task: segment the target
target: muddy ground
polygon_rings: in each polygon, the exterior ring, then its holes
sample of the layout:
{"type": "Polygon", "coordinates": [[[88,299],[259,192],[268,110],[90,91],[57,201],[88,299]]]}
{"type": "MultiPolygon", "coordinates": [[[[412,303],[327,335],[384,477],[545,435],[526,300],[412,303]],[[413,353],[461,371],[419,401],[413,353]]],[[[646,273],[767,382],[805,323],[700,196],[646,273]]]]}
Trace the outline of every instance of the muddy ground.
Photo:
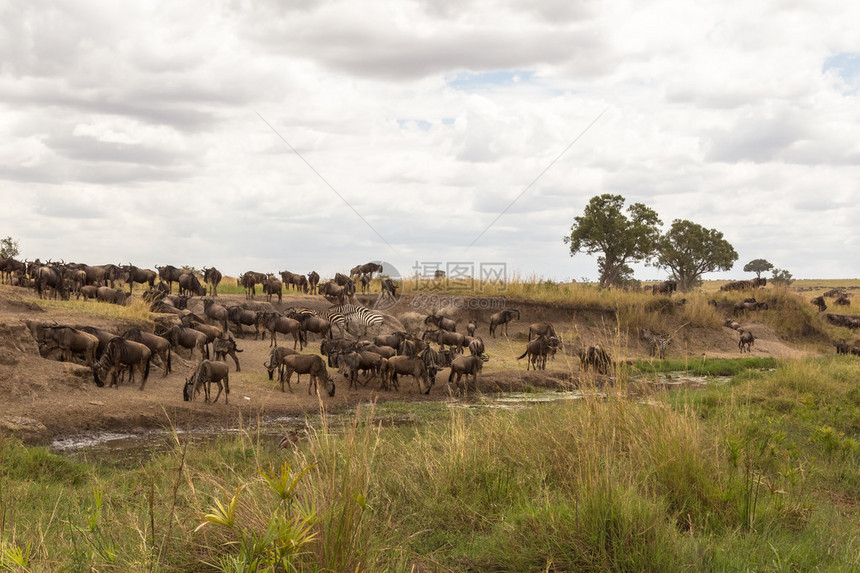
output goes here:
{"type": "MultiPolygon", "coordinates": [[[[27,442],[44,444],[60,437],[101,430],[128,430],[172,426],[181,429],[235,425],[239,418],[252,425],[258,418],[317,412],[321,399],[331,412],[361,404],[392,399],[414,401],[451,399],[447,384],[448,370],[440,373],[428,396],[419,393],[409,378],[402,379],[399,392],[381,391],[376,380],[354,391],[339,377],[335,396],[321,398],[309,393],[306,377],[289,392],[281,392],[279,383],[270,381],[263,365],[270,353],[270,340],[255,340],[250,332],[245,339],[238,339],[241,371],[236,373],[230,357],[230,402],[205,403],[201,400],[186,403],[181,395],[184,383],[198,361],[173,354],[173,371],[164,378],[162,368],[154,364],[144,390],[126,383],[117,389],[95,386],[90,368],[41,358],[24,320],[54,321],[73,326],[94,326],[120,333],[135,324],[90,317],[79,312],[45,311],[14,287],[0,286],[0,391],[4,397],[0,418],[0,433],[14,433],[27,442]]],[[[529,323],[550,320],[566,340],[595,341],[611,346],[610,316],[537,304],[493,301],[488,305],[477,299],[458,299],[457,304],[442,308],[439,312],[458,320],[458,331],[464,331],[468,320],[475,317],[491,358],[479,380],[480,392],[519,390],[525,387],[570,388],[580,379],[579,363],[572,355],[576,348],[567,348],[567,355],[555,359],[544,372],[526,371],[525,362],[514,359],[525,349],[529,323]],[[487,332],[488,319],[499,304],[520,307],[522,320],[511,323],[507,337],[491,338],[487,332]]],[[[727,328],[717,330],[687,329],[670,349],[669,357],[738,356],[736,332],[727,328]]],[[[406,294],[387,314],[384,332],[401,327],[423,328],[422,320],[440,300],[406,294]]],[[[808,354],[779,341],[763,324],[755,324],[756,339],[752,356],[796,357],[808,354]]],[[[298,305],[321,309],[329,306],[321,296],[289,295],[273,306],[279,310],[298,305]]],[[[624,345],[624,360],[648,355],[644,343],[632,337],[624,345]]],[[[245,303],[244,295],[218,296],[220,304],[245,303]]],[[[319,339],[313,335],[305,352],[319,352],[319,339]]],[[[377,295],[359,296],[361,304],[372,305],[377,295]]],[[[202,303],[197,299],[188,307],[202,315],[202,303]]],[[[293,345],[279,337],[279,344],[293,345]]]]}

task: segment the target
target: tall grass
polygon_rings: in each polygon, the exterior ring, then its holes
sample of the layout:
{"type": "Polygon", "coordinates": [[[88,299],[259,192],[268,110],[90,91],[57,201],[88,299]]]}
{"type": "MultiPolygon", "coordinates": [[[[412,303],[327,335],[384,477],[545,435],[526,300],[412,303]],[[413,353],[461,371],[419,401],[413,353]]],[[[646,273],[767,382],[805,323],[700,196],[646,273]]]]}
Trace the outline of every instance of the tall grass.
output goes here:
{"type": "Polygon", "coordinates": [[[66,301],[41,299],[33,298],[29,300],[45,310],[57,311],[67,313],[73,316],[79,316],[83,319],[94,316],[103,319],[145,323],[151,322],[150,305],[140,297],[131,298],[127,305],[118,305],[101,302],[81,300],[70,300],[66,301]]]}

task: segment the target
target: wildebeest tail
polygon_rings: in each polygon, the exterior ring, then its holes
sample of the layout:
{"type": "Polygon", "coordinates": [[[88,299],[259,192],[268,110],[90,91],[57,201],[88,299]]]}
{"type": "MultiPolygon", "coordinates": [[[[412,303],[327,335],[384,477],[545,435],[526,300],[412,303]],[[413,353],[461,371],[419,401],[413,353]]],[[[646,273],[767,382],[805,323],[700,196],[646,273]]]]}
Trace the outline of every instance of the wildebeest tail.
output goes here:
{"type": "Polygon", "coordinates": [[[143,379],[145,382],[148,378],[150,370],[150,365],[152,356],[150,355],[147,359],[147,360],[143,377],[143,379]]]}
{"type": "Polygon", "coordinates": [[[518,357],[517,360],[519,360],[523,358],[528,354],[528,350],[527,349],[525,353],[524,351],[524,354],[518,357]]]}
{"type": "Polygon", "coordinates": [[[167,364],[167,372],[170,373],[172,369],[171,358],[171,347],[168,347],[167,364]]]}
{"type": "Polygon", "coordinates": [[[98,375],[97,368],[94,367],[93,370],[94,381],[98,387],[104,387],[104,382],[100,380],[100,378],[98,375]]]}

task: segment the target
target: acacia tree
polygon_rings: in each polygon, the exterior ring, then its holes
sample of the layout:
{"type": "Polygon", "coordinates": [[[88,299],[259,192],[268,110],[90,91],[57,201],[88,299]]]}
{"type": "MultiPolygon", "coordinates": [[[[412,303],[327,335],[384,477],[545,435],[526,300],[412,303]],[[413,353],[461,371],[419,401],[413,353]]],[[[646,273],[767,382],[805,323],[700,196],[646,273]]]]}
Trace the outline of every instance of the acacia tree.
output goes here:
{"type": "Polygon", "coordinates": [[[754,259],[746,264],[743,269],[744,272],[755,272],[757,276],[760,280],[762,272],[767,272],[774,268],[773,264],[764,259],[754,259]]]}
{"type": "Polygon", "coordinates": [[[19,245],[18,241],[14,239],[10,236],[5,237],[7,238],[0,239],[0,257],[7,258],[11,258],[16,256],[20,253],[19,249],[19,245]]]}
{"type": "Polygon", "coordinates": [[[623,213],[625,200],[621,195],[603,194],[592,198],[586,206],[582,216],[575,217],[570,236],[564,237],[564,242],[570,245],[571,257],[582,251],[588,254],[603,253],[598,259],[600,287],[619,286],[632,277],[632,270],[627,263],[647,261],[654,255],[657,242],[660,236],[659,227],[662,224],[655,211],[640,203],[631,204],[623,213]]]}
{"type": "Polygon", "coordinates": [[[655,266],[671,270],[680,290],[686,291],[699,283],[703,273],[721,270],[729,270],[738,259],[738,255],[730,243],[723,238],[723,233],[713,229],[707,229],[691,221],[675,219],[667,233],[659,238],[655,266]]]}

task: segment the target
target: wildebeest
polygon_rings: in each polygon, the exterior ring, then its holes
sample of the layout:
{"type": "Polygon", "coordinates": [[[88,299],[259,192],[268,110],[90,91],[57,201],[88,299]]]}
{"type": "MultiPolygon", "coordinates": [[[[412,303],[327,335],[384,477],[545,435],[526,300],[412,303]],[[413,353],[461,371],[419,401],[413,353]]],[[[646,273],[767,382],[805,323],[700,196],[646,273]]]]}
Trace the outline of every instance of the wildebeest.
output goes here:
{"type": "Polygon", "coordinates": [[[284,357],[283,362],[286,382],[288,387],[290,379],[293,373],[310,375],[310,381],[308,387],[308,394],[311,394],[312,389],[318,393],[318,380],[321,379],[325,384],[325,390],[331,398],[335,393],[335,382],[328,374],[325,362],[319,355],[313,354],[297,354],[284,357]]]}
{"type": "Polygon", "coordinates": [[[656,284],[651,287],[652,294],[665,294],[670,295],[677,290],[677,282],[673,280],[668,280],[656,284]]]}
{"type": "Polygon", "coordinates": [[[215,268],[209,268],[203,267],[204,279],[204,283],[208,284],[209,291],[209,295],[213,297],[217,297],[217,288],[222,278],[222,273],[215,268]]]}
{"type": "Polygon", "coordinates": [[[387,335],[379,335],[373,338],[373,343],[379,346],[388,346],[394,348],[399,348],[402,342],[407,339],[408,335],[406,332],[401,331],[397,331],[387,335]]]}
{"type": "Polygon", "coordinates": [[[333,281],[330,281],[318,287],[318,293],[330,301],[339,304],[343,304],[345,300],[346,294],[344,288],[333,281]]]}
{"type": "Polygon", "coordinates": [[[860,328],[860,316],[852,315],[839,314],[827,313],[825,316],[829,322],[837,326],[845,327],[851,329],[855,329],[860,328]]]}
{"type": "MultiPolygon", "coordinates": [[[[263,365],[268,370],[269,379],[273,380],[274,371],[277,369],[279,373],[279,381],[281,382],[282,390],[284,392],[284,371],[283,358],[290,355],[298,355],[300,352],[284,347],[275,347],[271,349],[269,361],[263,365]]],[[[300,382],[300,375],[299,380],[297,383],[300,382]]]]}
{"type": "Polygon", "coordinates": [[[357,345],[355,341],[342,338],[337,339],[326,339],[321,341],[320,346],[320,354],[327,357],[329,366],[334,367],[334,359],[338,354],[346,352],[351,352],[357,349],[357,345]]]}
{"type": "Polygon", "coordinates": [[[33,278],[40,298],[45,298],[45,293],[50,289],[51,294],[50,298],[60,298],[67,301],[69,297],[68,289],[65,287],[63,271],[57,266],[58,265],[44,265],[35,269],[33,278]]]}
{"type": "Polygon", "coordinates": [[[280,271],[280,275],[285,288],[294,288],[297,292],[301,291],[302,292],[307,293],[309,289],[308,280],[304,275],[287,271],[280,271]]]}
{"type": "Polygon", "coordinates": [[[468,345],[471,355],[480,357],[486,361],[490,358],[486,354],[484,341],[479,337],[475,337],[469,341],[468,345]]]}
{"type": "Polygon", "coordinates": [[[755,289],[761,287],[766,286],[767,280],[764,278],[755,278],[750,280],[733,281],[721,286],[719,291],[729,291],[751,289],[755,289]]]}
{"type": "Polygon", "coordinates": [[[179,295],[189,295],[206,296],[208,290],[199,281],[196,275],[189,272],[187,272],[180,275],[178,279],[179,289],[179,295]]]}
{"type": "Polygon", "coordinates": [[[225,335],[228,331],[228,327],[229,311],[222,305],[218,304],[211,298],[203,298],[204,310],[204,315],[210,320],[221,326],[221,327],[225,335]]]}
{"type": "Polygon", "coordinates": [[[435,383],[436,375],[442,369],[451,366],[453,359],[453,355],[451,351],[447,350],[443,350],[437,351],[428,345],[420,351],[418,355],[424,362],[428,372],[428,378],[432,384],[435,383]]]}
{"type": "Polygon", "coordinates": [[[85,300],[90,299],[96,299],[97,295],[98,287],[91,285],[85,285],[78,291],[76,295],[79,300],[82,296],[85,300]]]}
{"type": "Polygon", "coordinates": [[[70,362],[74,354],[82,355],[85,363],[88,367],[92,366],[96,360],[96,354],[99,342],[98,338],[92,334],[71,327],[59,325],[44,325],[44,340],[51,343],[62,351],[63,359],[70,362]]]}
{"type": "Polygon", "coordinates": [[[160,266],[156,265],[155,268],[158,272],[158,275],[161,281],[165,281],[168,286],[168,293],[172,293],[172,283],[179,281],[181,275],[186,272],[184,270],[171,265],[160,266]]]}
{"type": "Polygon", "coordinates": [[[497,326],[504,326],[504,335],[508,336],[508,323],[514,319],[519,320],[520,318],[520,313],[519,309],[516,308],[512,309],[506,309],[494,314],[490,317],[489,328],[489,333],[495,338],[495,330],[497,326]]]}
{"type": "Polygon", "coordinates": [[[738,345],[741,352],[751,352],[751,347],[755,341],[755,337],[753,335],[750,331],[739,330],[740,336],[738,345]]]}
{"type": "Polygon", "coordinates": [[[301,324],[296,320],[285,317],[276,312],[264,312],[259,315],[259,319],[264,328],[263,339],[267,330],[271,335],[270,346],[277,346],[277,334],[291,334],[294,339],[294,348],[298,345],[300,350],[302,349],[305,341],[301,329],[301,324]]]}
{"type": "Polygon", "coordinates": [[[225,395],[225,404],[228,404],[229,394],[229,370],[225,362],[207,360],[203,360],[198,366],[194,373],[187,379],[183,388],[183,397],[185,401],[193,400],[194,393],[198,393],[201,386],[204,390],[205,398],[205,402],[210,403],[210,388],[213,383],[218,385],[218,392],[215,398],[212,402],[217,402],[222,390],[222,382],[225,395]]]}
{"type": "Polygon", "coordinates": [[[477,356],[459,356],[452,361],[451,370],[448,381],[449,389],[453,381],[458,387],[463,376],[467,376],[464,386],[464,393],[468,395],[469,385],[469,376],[471,375],[474,388],[477,390],[477,375],[481,372],[484,360],[477,356]],[[456,375],[456,382],[454,379],[456,375]]]}
{"type": "Polygon", "coordinates": [[[768,304],[765,302],[761,302],[757,301],[753,298],[736,303],[733,308],[734,314],[738,314],[745,311],[749,311],[768,310],[768,304]]]}
{"type": "Polygon", "coordinates": [[[608,374],[612,364],[611,356],[603,349],[599,346],[590,346],[586,349],[580,350],[578,354],[580,359],[580,365],[583,371],[587,372],[589,367],[593,367],[599,374],[608,374]]]}
{"type": "Polygon", "coordinates": [[[140,373],[142,380],[139,390],[143,390],[149,374],[151,353],[148,347],[143,344],[119,337],[115,337],[109,341],[99,360],[92,367],[93,374],[96,385],[100,387],[104,386],[103,379],[109,379],[108,387],[118,387],[119,374],[124,367],[129,367],[130,374],[129,383],[134,382],[135,369],[140,373]]]}
{"type": "Polygon", "coordinates": [[[266,297],[266,302],[271,302],[272,297],[276,295],[278,299],[278,303],[282,303],[282,295],[283,285],[282,281],[271,276],[270,275],[262,285],[262,290],[266,297]]]}
{"type": "Polygon", "coordinates": [[[843,294],[834,300],[834,304],[840,306],[850,306],[851,303],[850,300],[846,294],[843,294]]]}
{"type": "Polygon", "coordinates": [[[256,284],[262,284],[267,278],[267,274],[251,271],[246,271],[240,278],[239,282],[244,287],[247,300],[248,299],[253,299],[256,292],[256,284]]]}
{"type": "Polygon", "coordinates": [[[835,344],[836,350],[837,355],[842,354],[849,354],[851,346],[848,344],[847,340],[843,338],[838,340],[835,344]]]}
{"type": "Polygon", "coordinates": [[[319,274],[315,271],[311,271],[307,276],[308,278],[308,282],[310,294],[318,294],[318,286],[320,278],[319,274]]]}
{"type": "Polygon", "coordinates": [[[213,351],[216,361],[221,361],[226,362],[226,356],[230,355],[235,363],[237,373],[241,371],[237,353],[244,351],[238,348],[236,343],[232,336],[221,336],[216,338],[212,343],[213,351]]]}
{"type": "Polygon", "coordinates": [[[422,336],[422,340],[429,340],[438,344],[442,347],[447,345],[457,353],[467,346],[464,335],[460,333],[452,332],[445,330],[426,330],[422,336]]]}
{"type": "Polygon", "coordinates": [[[318,316],[301,314],[294,318],[301,323],[302,336],[307,340],[307,333],[312,332],[320,335],[324,339],[330,337],[331,333],[331,323],[328,321],[318,316]]]}
{"type": "Polygon", "coordinates": [[[227,307],[228,321],[234,325],[238,337],[244,338],[244,326],[254,326],[254,339],[256,340],[259,334],[259,326],[258,313],[238,306],[227,307]]]}
{"type": "Polygon", "coordinates": [[[96,295],[96,299],[100,302],[105,302],[122,306],[125,305],[129,297],[124,291],[105,286],[97,288],[96,295]]]}
{"type": "Polygon", "coordinates": [[[474,319],[470,319],[469,323],[468,323],[466,328],[467,332],[467,336],[474,337],[477,329],[477,321],[474,319]]]}
{"type": "Polygon", "coordinates": [[[525,352],[516,359],[519,360],[528,356],[527,363],[527,371],[530,365],[535,369],[545,369],[548,356],[555,353],[560,343],[559,339],[553,336],[540,335],[534,340],[528,342],[525,352]]]}
{"type": "Polygon", "coordinates": [[[413,387],[417,382],[420,393],[429,394],[433,382],[430,378],[425,364],[422,358],[417,356],[410,357],[404,356],[396,356],[386,361],[385,368],[385,378],[397,389],[399,389],[398,376],[411,376],[413,379],[413,387]]]}
{"type": "Polygon", "coordinates": [[[208,337],[201,332],[184,326],[175,325],[158,334],[168,340],[173,348],[181,346],[190,350],[189,360],[193,358],[194,350],[198,349],[201,356],[201,360],[209,357],[208,348],[208,337]]]}
{"type": "Polygon", "coordinates": [[[380,346],[367,341],[363,341],[358,343],[358,347],[362,350],[376,353],[385,358],[390,358],[398,354],[395,348],[388,346],[380,346]]]}
{"type": "Polygon", "coordinates": [[[149,269],[142,269],[130,264],[122,268],[127,274],[127,280],[129,287],[129,294],[132,295],[134,283],[148,284],[150,288],[154,288],[155,280],[158,274],[154,271],[149,269]]]}
{"type": "Polygon", "coordinates": [[[824,300],[824,296],[819,296],[811,299],[811,303],[817,307],[819,312],[823,312],[828,308],[824,300]]]}
{"type": "Polygon", "coordinates": [[[557,337],[556,333],[552,324],[547,322],[543,322],[539,323],[534,323],[529,326],[529,330],[528,341],[531,341],[533,337],[536,338],[540,336],[553,337],[557,337]]]}
{"type": "Polygon", "coordinates": [[[434,324],[437,328],[452,332],[456,332],[456,322],[450,319],[440,316],[433,314],[426,316],[424,322],[425,326],[429,324],[434,324]]]}
{"type": "Polygon", "coordinates": [[[146,332],[137,327],[132,327],[122,334],[122,338],[143,344],[149,348],[153,356],[157,356],[160,360],[163,371],[163,377],[166,377],[171,369],[171,346],[168,340],[160,336],[146,332]]]}
{"type": "Polygon", "coordinates": [[[383,357],[376,353],[361,350],[339,354],[335,360],[336,365],[344,376],[350,380],[348,388],[357,388],[358,378],[359,371],[369,372],[373,374],[368,377],[363,384],[364,387],[371,380],[379,375],[384,361],[383,357]]]}
{"type": "Polygon", "coordinates": [[[350,270],[350,276],[359,276],[362,274],[368,274],[372,278],[374,273],[383,273],[383,265],[376,263],[371,262],[365,264],[354,267],[350,270]]]}
{"type": "Polygon", "coordinates": [[[96,356],[100,357],[106,348],[109,341],[117,336],[119,336],[111,332],[91,326],[82,326],[79,330],[96,336],[99,342],[96,351],[96,356]]]}

